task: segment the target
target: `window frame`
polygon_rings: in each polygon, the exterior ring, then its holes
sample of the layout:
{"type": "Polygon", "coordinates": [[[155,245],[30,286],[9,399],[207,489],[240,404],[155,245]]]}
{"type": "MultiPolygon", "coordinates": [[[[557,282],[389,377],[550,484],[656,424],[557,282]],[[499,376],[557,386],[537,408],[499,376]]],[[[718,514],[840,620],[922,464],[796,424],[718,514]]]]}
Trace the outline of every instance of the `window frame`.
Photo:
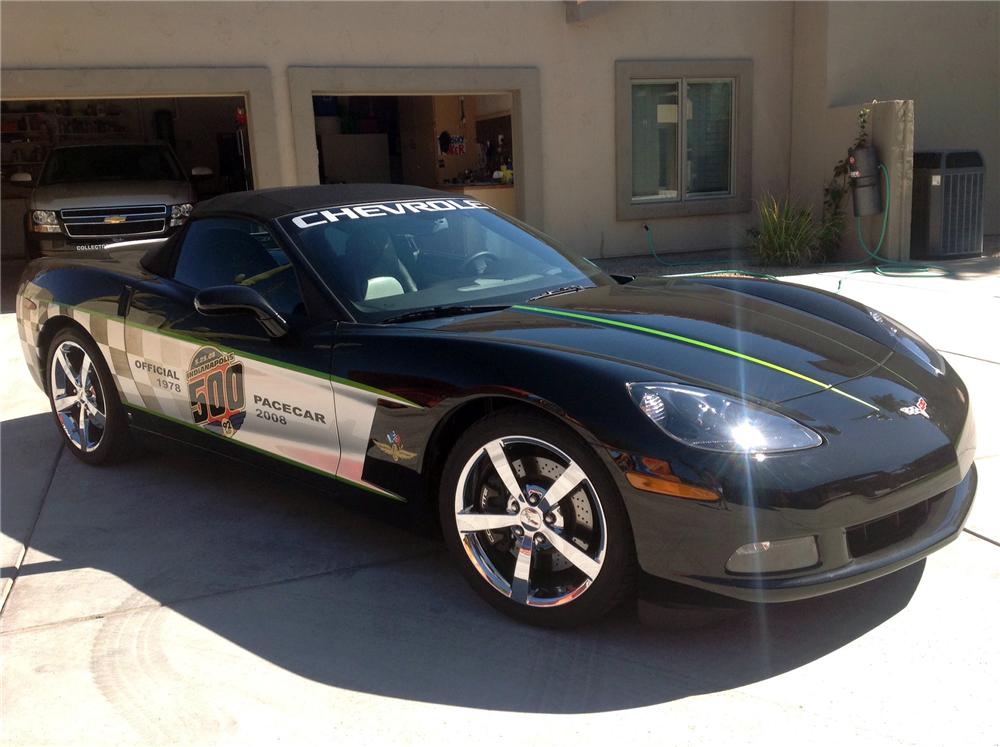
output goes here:
{"type": "Polygon", "coordinates": [[[752,78],[753,70],[752,60],[618,60],[615,64],[616,98],[616,207],[618,220],[637,220],[746,212],[751,209],[752,78]],[[673,198],[633,197],[632,89],[635,84],[677,82],[679,90],[679,197],[673,198]],[[688,85],[692,83],[732,82],[732,122],[730,136],[730,193],[687,195],[689,168],[686,155],[688,136],[686,100],[688,85]]]}
{"type": "Polygon", "coordinates": [[[684,172],[680,167],[685,150],[684,137],[684,128],[681,122],[681,116],[683,112],[683,101],[685,82],[683,78],[643,78],[629,81],[628,97],[629,101],[629,142],[630,150],[629,173],[629,198],[632,204],[644,205],[665,203],[674,204],[683,201],[684,172]],[[645,196],[636,197],[633,193],[633,173],[631,169],[632,131],[632,111],[633,91],[637,83],[649,85],[677,85],[678,134],[675,150],[675,160],[679,167],[677,197],[645,196]]]}
{"type": "Polygon", "coordinates": [[[682,157],[679,161],[682,169],[680,184],[682,188],[679,201],[698,200],[714,200],[735,197],[736,179],[736,123],[738,118],[737,107],[737,80],[733,77],[703,77],[689,76],[681,80],[681,89],[679,118],[682,123],[680,135],[682,157]],[[730,104],[731,109],[729,141],[730,151],[729,174],[729,190],[725,192],[703,193],[689,194],[688,189],[690,166],[686,156],[688,145],[687,110],[686,106],[688,86],[692,83],[731,83],[730,104]]]}

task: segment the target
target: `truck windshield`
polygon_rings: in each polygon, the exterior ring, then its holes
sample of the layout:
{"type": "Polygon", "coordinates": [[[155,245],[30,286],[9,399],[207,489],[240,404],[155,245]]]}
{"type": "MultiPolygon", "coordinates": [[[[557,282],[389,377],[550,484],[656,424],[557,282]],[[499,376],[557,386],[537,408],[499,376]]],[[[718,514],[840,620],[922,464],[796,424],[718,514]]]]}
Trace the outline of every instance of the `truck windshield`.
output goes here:
{"type": "Polygon", "coordinates": [[[588,260],[560,248],[551,239],[477,201],[464,197],[395,201],[333,207],[287,216],[279,221],[313,267],[359,321],[377,323],[386,320],[420,316],[423,310],[439,312],[520,303],[550,291],[567,292],[600,285],[613,285],[614,281],[588,260]]]}
{"type": "Polygon", "coordinates": [[[63,183],[106,181],[179,181],[184,179],[182,172],[171,152],[163,146],[138,144],[134,145],[105,145],[58,148],[52,151],[47,160],[39,181],[41,186],[63,183]]]}

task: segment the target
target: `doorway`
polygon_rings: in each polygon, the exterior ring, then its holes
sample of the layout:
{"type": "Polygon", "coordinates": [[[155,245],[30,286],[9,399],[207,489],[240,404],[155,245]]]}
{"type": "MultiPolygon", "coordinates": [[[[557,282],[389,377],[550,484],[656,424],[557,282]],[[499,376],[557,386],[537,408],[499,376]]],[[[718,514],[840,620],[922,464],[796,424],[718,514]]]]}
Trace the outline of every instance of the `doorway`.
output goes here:
{"type": "Polygon", "coordinates": [[[312,96],[320,183],[355,183],[368,182],[418,185],[457,193],[480,200],[507,214],[519,217],[512,122],[512,93],[493,94],[312,96]]]}

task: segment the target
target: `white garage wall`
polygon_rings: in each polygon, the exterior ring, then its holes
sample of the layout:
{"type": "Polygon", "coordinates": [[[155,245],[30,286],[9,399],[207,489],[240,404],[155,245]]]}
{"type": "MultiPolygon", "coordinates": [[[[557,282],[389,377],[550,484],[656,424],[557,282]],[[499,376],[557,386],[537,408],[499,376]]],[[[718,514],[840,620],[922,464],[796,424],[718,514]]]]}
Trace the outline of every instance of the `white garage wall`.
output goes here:
{"type": "MultiPolygon", "coordinates": [[[[636,253],[645,249],[640,222],[615,221],[614,60],[619,59],[752,59],[754,64],[753,193],[785,191],[789,168],[792,5],[773,3],[725,3],[615,4],[596,10],[584,21],[567,24],[564,3],[370,3],[299,3],[243,4],[195,3],[4,3],[1,58],[4,68],[227,66],[265,66],[271,71],[280,177],[274,181],[292,184],[297,178],[286,68],[297,65],[436,66],[538,66],[541,81],[544,229],[590,256],[636,253]]],[[[751,214],[651,221],[661,250],[690,250],[741,246],[751,214]]]]}

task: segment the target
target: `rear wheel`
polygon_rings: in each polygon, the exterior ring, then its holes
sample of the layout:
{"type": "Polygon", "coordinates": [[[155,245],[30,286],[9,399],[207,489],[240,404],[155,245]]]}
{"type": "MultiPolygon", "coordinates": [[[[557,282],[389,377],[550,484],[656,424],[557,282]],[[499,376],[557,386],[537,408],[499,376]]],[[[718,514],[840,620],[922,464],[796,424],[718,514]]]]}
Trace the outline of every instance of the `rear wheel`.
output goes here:
{"type": "Polygon", "coordinates": [[[594,451],[566,427],[528,412],[510,412],[484,418],[467,432],[448,459],[441,487],[440,509],[446,542],[469,582],[494,606],[517,619],[533,624],[557,627],[579,625],[605,614],[630,593],[634,576],[634,551],[630,526],[619,493],[594,451]]]}
{"type": "Polygon", "coordinates": [[[91,340],[75,329],[66,329],[56,334],[49,348],[48,359],[48,375],[50,402],[54,417],[71,452],[83,461],[93,465],[114,461],[124,455],[127,443],[128,430],[125,415],[112,378],[100,352],[91,340]]]}

